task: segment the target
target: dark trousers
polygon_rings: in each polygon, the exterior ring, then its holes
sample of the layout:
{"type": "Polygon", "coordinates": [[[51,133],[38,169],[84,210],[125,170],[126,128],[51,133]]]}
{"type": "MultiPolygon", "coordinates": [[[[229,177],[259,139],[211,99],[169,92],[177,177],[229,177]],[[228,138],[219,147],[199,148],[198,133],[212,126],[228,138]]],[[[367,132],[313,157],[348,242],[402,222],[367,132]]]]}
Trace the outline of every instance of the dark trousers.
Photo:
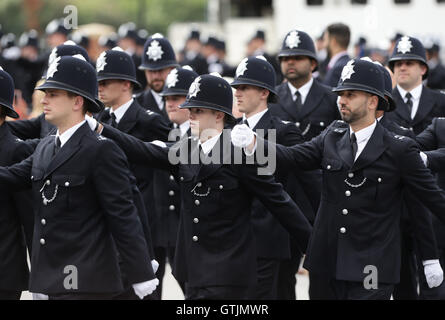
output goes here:
{"type": "Polygon", "coordinates": [[[67,294],[63,294],[49,295],[49,300],[111,300],[114,298],[115,294],[111,293],[65,293],[67,294]]]}
{"type": "MultiPolygon", "coordinates": [[[[156,275],[159,280],[159,284],[156,290],[150,296],[152,300],[161,300],[162,296],[162,292],[163,278],[165,274],[165,270],[167,259],[169,263],[172,267],[175,253],[175,247],[155,247],[154,250],[155,258],[159,265],[156,275]]],[[[180,287],[183,292],[185,291],[185,287],[183,283],[178,283],[180,287]]]]}
{"type": "Polygon", "coordinates": [[[330,276],[323,274],[316,274],[309,271],[309,300],[335,300],[335,294],[331,285],[330,276]]]}
{"type": "Polygon", "coordinates": [[[191,287],[186,285],[186,290],[185,299],[188,300],[244,300],[248,299],[249,287],[245,286],[221,286],[199,287],[191,287]]]}
{"type": "MultiPolygon", "coordinates": [[[[401,259],[400,282],[395,285],[393,296],[394,300],[415,300],[418,298],[417,287],[418,280],[417,279],[417,265],[414,252],[414,245],[412,237],[406,232],[405,233],[402,228],[401,249],[401,259]]],[[[422,270],[423,273],[423,267],[422,270]]]]}
{"type": "Polygon", "coordinates": [[[284,260],[280,262],[279,270],[278,275],[277,298],[279,300],[296,300],[296,294],[295,290],[296,286],[296,274],[298,271],[301,259],[302,259],[302,254],[297,248],[292,248],[292,256],[290,260],[284,260]]]}
{"type": "Polygon", "coordinates": [[[277,293],[278,275],[280,263],[281,261],[277,260],[262,258],[257,258],[257,283],[249,288],[249,299],[260,300],[277,300],[277,293]]]}
{"type": "Polygon", "coordinates": [[[20,300],[21,295],[22,291],[0,291],[0,300],[20,300]]]}
{"type": "Polygon", "coordinates": [[[394,289],[394,285],[390,284],[386,284],[378,283],[378,289],[366,289],[362,282],[356,282],[336,280],[331,280],[332,291],[334,294],[336,300],[390,300],[392,294],[394,289]]]}

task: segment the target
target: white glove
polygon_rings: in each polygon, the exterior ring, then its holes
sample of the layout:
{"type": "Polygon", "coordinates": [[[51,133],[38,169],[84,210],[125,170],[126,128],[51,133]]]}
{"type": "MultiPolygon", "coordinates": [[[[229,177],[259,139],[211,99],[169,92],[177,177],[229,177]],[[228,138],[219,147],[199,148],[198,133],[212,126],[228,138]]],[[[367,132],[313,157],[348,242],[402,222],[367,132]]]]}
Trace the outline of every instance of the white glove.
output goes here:
{"type": "Polygon", "coordinates": [[[168,146],[165,143],[165,142],[158,140],[153,140],[155,141],[151,141],[151,143],[158,146],[162,148],[166,148],[168,146]]]}
{"type": "Polygon", "coordinates": [[[158,271],[159,264],[154,258],[152,261],[151,259],[151,263],[153,270],[153,271],[156,275],[157,269],[158,271]]]}
{"type": "Polygon", "coordinates": [[[435,259],[437,260],[431,260],[423,261],[425,275],[429,288],[432,288],[440,286],[444,278],[443,273],[439,260],[435,259]]]}
{"type": "Polygon", "coordinates": [[[32,299],[35,300],[49,300],[49,296],[44,294],[38,293],[32,293],[32,299]]]}
{"type": "Polygon", "coordinates": [[[423,162],[426,168],[427,166],[428,168],[428,159],[427,155],[423,152],[420,152],[420,155],[423,162]]]}
{"type": "Polygon", "coordinates": [[[139,283],[133,284],[132,286],[136,295],[142,300],[145,296],[150,295],[155,290],[159,283],[159,280],[156,278],[151,280],[139,283]]]}
{"type": "Polygon", "coordinates": [[[98,123],[96,119],[86,114],[85,115],[85,119],[87,122],[91,130],[94,131],[96,130],[98,123]]]}
{"type": "Polygon", "coordinates": [[[241,148],[245,148],[251,144],[254,140],[254,132],[245,124],[240,124],[242,125],[237,125],[232,129],[231,134],[231,139],[234,146],[241,148]]]}

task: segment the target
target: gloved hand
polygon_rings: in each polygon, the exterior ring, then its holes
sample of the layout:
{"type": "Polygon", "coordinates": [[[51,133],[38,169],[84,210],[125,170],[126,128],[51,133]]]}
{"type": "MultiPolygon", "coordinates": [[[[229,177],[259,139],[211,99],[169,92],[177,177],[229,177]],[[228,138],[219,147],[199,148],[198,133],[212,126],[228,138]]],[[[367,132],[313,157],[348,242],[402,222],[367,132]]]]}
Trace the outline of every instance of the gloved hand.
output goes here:
{"type": "Polygon", "coordinates": [[[425,275],[429,288],[432,288],[440,286],[444,278],[443,273],[439,260],[435,259],[437,260],[431,260],[423,261],[425,275]]]}
{"type": "Polygon", "coordinates": [[[141,300],[147,295],[151,294],[156,288],[159,284],[159,280],[156,278],[151,280],[139,283],[133,284],[132,286],[135,293],[141,300]]]}
{"type": "Polygon", "coordinates": [[[35,300],[49,300],[49,299],[48,295],[43,294],[39,293],[32,293],[32,299],[35,300]]]}
{"type": "Polygon", "coordinates": [[[89,126],[92,131],[95,131],[97,128],[98,123],[96,119],[86,114],[85,115],[85,119],[87,122],[89,126]]]}
{"type": "Polygon", "coordinates": [[[252,144],[254,140],[255,135],[253,131],[245,124],[240,124],[242,125],[237,125],[232,129],[231,134],[231,139],[234,146],[241,148],[245,148],[252,144]]]}
{"type": "Polygon", "coordinates": [[[158,271],[159,264],[154,258],[152,261],[151,259],[151,263],[153,270],[153,271],[156,275],[157,269],[158,271]]]}

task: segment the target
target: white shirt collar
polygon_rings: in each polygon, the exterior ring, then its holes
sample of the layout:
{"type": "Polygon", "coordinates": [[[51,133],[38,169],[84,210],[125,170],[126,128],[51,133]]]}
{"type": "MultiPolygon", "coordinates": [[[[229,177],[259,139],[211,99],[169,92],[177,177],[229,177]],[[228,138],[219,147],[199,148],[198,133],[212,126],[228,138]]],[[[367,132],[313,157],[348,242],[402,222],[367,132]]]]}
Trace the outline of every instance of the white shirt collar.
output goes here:
{"type": "Polygon", "coordinates": [[[221,131],[221,133],[202,143],[199,140],[199,143],[201,146],[203,152],[207,155],[214,147],[220,137],[222,133],[221,131]]]}
{"type": "Polygon", "coordinates": [[[307,97],[314,81],[312,77],[311,78],[307,83],[306,83],[298,89],[293,86],[289,81],[288,84],[288,85],[292,95],[292,98],[295,102],[296,98],[295,94],[297,90],[298,91],[300,92],[302,104],[304,104],[307,97]]]}
{"type": "Polygon", "coordinates": [[[86,120],[81,121],[81,122],[67,130],[62,134],[60,135],[58,129],[57,131],[55,139],[59,138],[61,143],[61,147],[63,147],[63,146],[71,137],[86,121],[86,120]]]}
{"type": "Polygon", "coordinates": [[[348,54],[347,50],[340,52],[333,56],[330,60],[328,64],[328,69],[329,69],[333,68],[337,61],[343,56],[349,55],[348,54]]]}
{"type": "Polygon", "coordinates": [[[152,93],[160,110],[163,110],[164,106],[164,104],[163,97],[158,94],[160,93],[158,93],[153,90],[151,90],[152,93]]]}
{"type": "MultiPolygon", "coordinates": [[[[421,84],[419,85],[410,91],[412,98],[413,101],[420,100],[421,95],[423,87],[423,84],[421,84]]],[[[404,90],[400,85],[397,85],[397,87],[401,96],[406,103],[406,99],[405,96],[408,91],[404,90]]]]}
{"type": "MultiPolygon", "coordinates": [[[[255,127],[260,120],[263,116],[268,110],[267,107],[266,109],[260,112],[255,114],[248,118],[247,119],[248,124],[251,129],[255,128],[255,127]]],[[[246,120],[246,117],[244,113],[243,116],[243,121],[246,120]]]]}
{"type": "Polygon", "coordinates": [[[132,99],[120,106],[115,110],[113,111],[112,107],[111,109],[110,107],[110,116],[113,112],[115,114],[116,118],[116,123],[119,123],[122,118],[133,102],[134,100],[132,97],[132,99]]]}
{"type": "Polygon", "coordinates": [[[181,130],[181,136],[184,136],[186,134],[190,127],[190,120],[189,122],[188,120],[184,122],[180,125],[179,126],[180,132],[181,130]]]}

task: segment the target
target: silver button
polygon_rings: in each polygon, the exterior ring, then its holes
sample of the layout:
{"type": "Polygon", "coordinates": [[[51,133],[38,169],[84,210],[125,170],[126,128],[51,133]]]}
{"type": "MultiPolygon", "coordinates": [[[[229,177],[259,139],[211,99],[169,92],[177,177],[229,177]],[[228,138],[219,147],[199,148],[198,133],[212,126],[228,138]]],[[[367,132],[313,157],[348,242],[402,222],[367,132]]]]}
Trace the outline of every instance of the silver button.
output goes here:
{"type": "Polygon", "coordinates": [[[300,122],[296,122],[296,126],[299,127],[300,127],[300,122]]]}
{"type": "Polygon", "coordinates": [[[173,190],[170,190],[169,192],[169,196],[174,196],[174,194],[175,194],[173,190]]]}
{"type": "Polygon", "coordinates": [[[69,187],[70,183],[68,181],[66,182],[65,183],[65,187],[69,187]]]}
{"type": "Polygon", "coordinates": [[[347,215],[348,214],[348,210],[347,209],[343,209],[342,212],[343,215],[347,215]]]}
{"type": "Polygon", "coordinates": [[[184,179],[184,177],[180,177],[180,180],[183,181],[184,179]]]}
{"type": "Polygon", "coordinates": [[[379,176],[378,181],[379,183],[383,181],[382,180],[379,176]]]}
{"type": "Polygon", "coordinates": [[[199,200],[195,200],[195,205],[199,206],[200,205],[200,201],[199,200]]]}
{"type": "Polygon", "coordinates": [[[172,181],[174,181],[174,176],[172,175],[170,175],[169,179],[172,181]]]}
{"type": "Polygon", "coordinates": [[[41,238],[40,240],[40,244],[43,245],[45,245],[46,242],[45,239],[41,238]]]}
{"type": "Polygon", "coordinates": [[[199,219],[198,218],[194,218],[193,221],[195,224],[199,223],[199,219]]]}
{"type": "Polygon", "coordinates": [[[201,181],[200,183],[199,181],[197,184],[197,187],[201,187],[202,185],[201,181]]]}
{"type": "Polygon", "coordinates": [[[348,173],[348,177],[351,178],[355,177],[354,176],[354,173],[350,172],[352,173],[348,173]]]}
{"type": "Polygon", "coordinates": [[[320,126],[324,127],[325,125],[325,123],[324,122],[320,122],[320,126]]]}
{"type": "Polygon", "coordinates": [[[223,185],[219,185],[219,189],[222,190],[223,189],[223,185]]]}
{"type": "Polygon", "coordinates": [[[330,170],[331,169],[331,165],[327,165],[326,169],[327,167],[327,170],[330,170]]]}
{"type": "Polygon", "coordinates": [[[348,189],[345,193],[345,194],[347,197],[351,196],[351,193],[348,189]]]}
{"type": "Polygon", "coordinates": [[[174,211],[175,210],[175,206],[174,205],[170,205],[169,208],[170,211],[174,211]]]}
{"type": "Polygon", "coordinates": [[[195,243],[196,242],[198,241],[198,237],[197,236],[193,236],[192,239],[195,243]]]}
{"type": "Polygon", "coordinates": [[[34,176],[31,176],[31,180],[35,179],[34,178],[34,176]]]}
{"type": "Polygon", "coordinates": [[[345,234],[346,232],[346,228],[345,227],[341,227],[340,229],[340,233],[345,234]]]}
{"type": "Polygon", "coordinates": [[[50,180],[48,180],[44,183],[49,186],[51,184],[50,180]]]}
{"type": "Polygon", "coordinates": [[[46,225],[46,220],[45,219],[41,219],[41,223],[42,225],[46,225]]]}

